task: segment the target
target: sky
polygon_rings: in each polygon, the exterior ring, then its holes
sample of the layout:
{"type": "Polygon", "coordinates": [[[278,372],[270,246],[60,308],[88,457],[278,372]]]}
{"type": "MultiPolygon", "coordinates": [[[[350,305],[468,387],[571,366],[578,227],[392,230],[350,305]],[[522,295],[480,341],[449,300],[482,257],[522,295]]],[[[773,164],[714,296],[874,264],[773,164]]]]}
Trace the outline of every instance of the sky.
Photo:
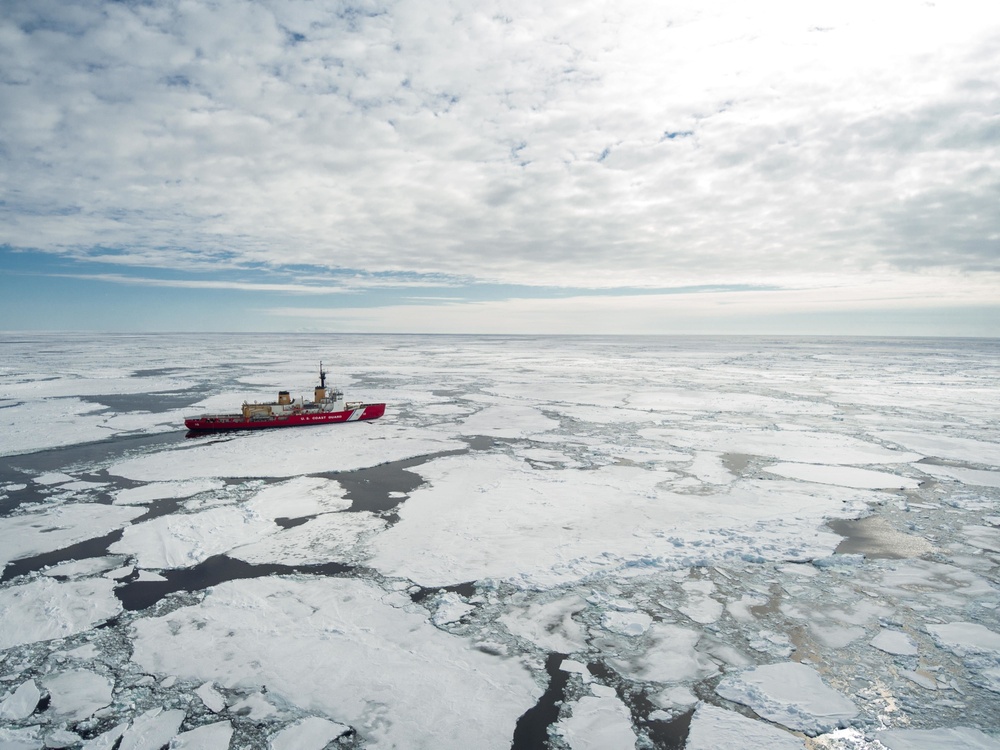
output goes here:
{"type": "Polygon", "coordinates": [[[730,0],[390,1],[132,1],[14,0],[0,4],[0,330],[639,334],[798,334],[1000,336],[1000,4],[965,0],[796,2],[730,0]]]}

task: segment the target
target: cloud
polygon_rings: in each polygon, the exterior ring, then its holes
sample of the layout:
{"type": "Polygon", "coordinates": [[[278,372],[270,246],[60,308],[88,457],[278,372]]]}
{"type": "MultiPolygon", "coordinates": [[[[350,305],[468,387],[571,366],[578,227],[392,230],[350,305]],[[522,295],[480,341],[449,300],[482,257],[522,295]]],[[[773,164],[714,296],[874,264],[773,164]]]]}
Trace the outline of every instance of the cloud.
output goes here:
{"type": "Polygon", "coordinates": [[[261,311],[271,317],[296,320],[300,325],[360,332],[574,334],[709,334],[758,332],[793,334],[840,331],[876,335],[954,335],[956,319],[963,320],[969,335],[990,335],[1000,320],[995,303],[1000,273],[974,280],[936,274],[907,274],[902,281],[896,277],[872,277],[863,285],[844,278],[814,278],[811,285],[793,289],[703,290],[679,290],[662,294],[580,295],[558,298],[512,298],[487,301],[421,299],[419,304],[397,304],[372,308],[350,307],[273,307],[261,311]]]}
{"type": "Polygon", "coordinates": [[[1000,10],[976,3],[846,2],[821,7],[792,3],[565,3],[351,2],[71,3],[42,0],[9,6],[0,20],[0,191],[0,240],[12,246],[134,266],[197,270],[301,265],[387,274],[453,276],[488,282],[593,288],[729,284],[803,285],[818,274],[881,275],[935,269],[956,275],[1000,271],[1000,82],[1000,10]]]}

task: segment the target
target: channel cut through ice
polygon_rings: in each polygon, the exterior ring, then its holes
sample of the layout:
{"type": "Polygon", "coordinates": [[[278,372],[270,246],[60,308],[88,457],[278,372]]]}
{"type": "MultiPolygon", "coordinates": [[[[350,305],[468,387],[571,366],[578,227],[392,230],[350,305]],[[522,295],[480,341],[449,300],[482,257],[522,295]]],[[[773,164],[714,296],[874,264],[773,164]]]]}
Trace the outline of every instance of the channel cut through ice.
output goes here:
{"type": "Polygon", "coordinates": [[[6,335],[0,346],[0,747],[137,748],[663,748],[1000,749],[1000,342],[988,340],[284,336],[260,350],[249,336],[6,335]],[[352,399],[388,402],[386,416],[374,422],[186,437],[183,416],[272,399],[279,388],[307,394],[320,359],[352,399]]]}

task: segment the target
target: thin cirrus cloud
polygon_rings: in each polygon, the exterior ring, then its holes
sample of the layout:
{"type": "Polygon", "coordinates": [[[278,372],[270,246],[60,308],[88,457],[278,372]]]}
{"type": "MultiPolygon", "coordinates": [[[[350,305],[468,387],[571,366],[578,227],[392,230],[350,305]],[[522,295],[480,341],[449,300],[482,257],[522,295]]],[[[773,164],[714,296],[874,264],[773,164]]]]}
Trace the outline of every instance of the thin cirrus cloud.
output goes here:
{"type": "MultiPolygon", "coordinates": [[[[940,277],[951,300],[1000,278],[1000,83],[1000,9],[969,2],[710,3],[583,2],[540,6],[536,3],[374,2],[61,3],[45,0],[6,7],[0,21],[2,242],[15,251],[114,266],[110,284],[144,267],[203,272],[302,266],[379,277],[406,288],[423,275],[435,283],[472,283],[607,290],[736,284],[801,289],[820,276],[832,296],[877,281],[906,290],[940,277]]],[[[253,282],[256,291],[301,293],[301,284],[272,284],[253,282]]],[[[191,281],[187,288],[233,288],[220,281],[191,281]]],[[[136,283],[166,283],[137,275],[136,283]]]]}

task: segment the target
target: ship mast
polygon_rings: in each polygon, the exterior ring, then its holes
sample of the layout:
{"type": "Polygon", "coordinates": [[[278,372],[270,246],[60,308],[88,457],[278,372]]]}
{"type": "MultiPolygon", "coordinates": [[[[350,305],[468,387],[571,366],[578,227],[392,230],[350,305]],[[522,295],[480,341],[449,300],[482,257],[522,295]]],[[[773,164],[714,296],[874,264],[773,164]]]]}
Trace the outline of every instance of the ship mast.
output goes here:
{"type": "Polygon", "coordinates": [[[325,389],[325,382],[326,374],[323,369],[322,362],[320,362],[320,387],[325,389]]]}

